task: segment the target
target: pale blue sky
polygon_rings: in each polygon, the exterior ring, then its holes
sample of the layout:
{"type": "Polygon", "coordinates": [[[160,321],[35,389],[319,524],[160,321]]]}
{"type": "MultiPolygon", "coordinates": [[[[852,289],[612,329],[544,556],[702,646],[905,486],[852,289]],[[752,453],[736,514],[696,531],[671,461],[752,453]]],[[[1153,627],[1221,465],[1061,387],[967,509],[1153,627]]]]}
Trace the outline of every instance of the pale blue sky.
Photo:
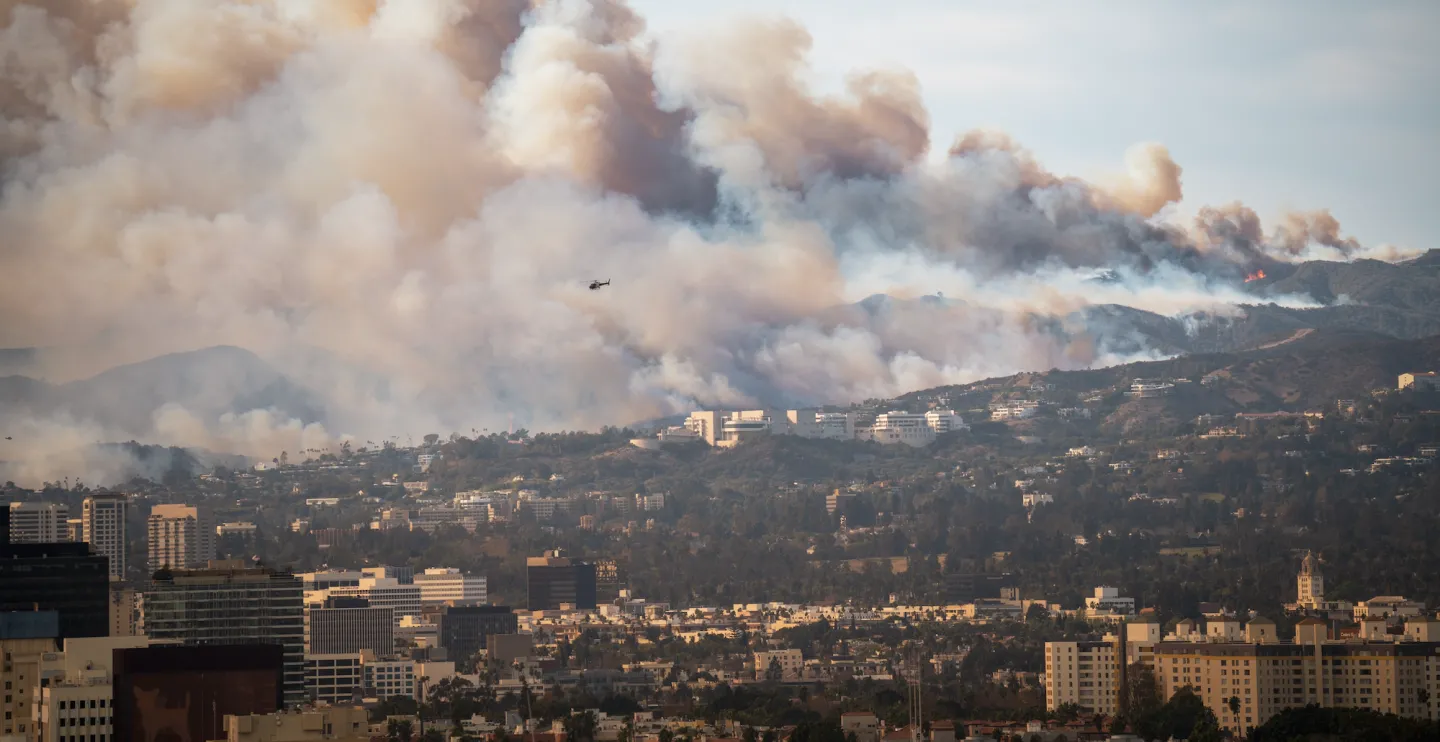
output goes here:
{"type": "Polygon", "coordinates": [[[811,29],[815,84],[836,90],[847,71],[863,67],[904,66],[919,75],[932,118],[932,149],[944,152],[957,132],[983,126],[1010,132],[1051,170],[1093,177],[1120,171],[1127,146],[1142,141],[1161,141],[1184,169],[1185,198],[1180,216],[1204,205],[1241,200],[1269,219],[1282,210],[1330,208],[1347,232],[1367,244],[1389,243],[1419,248],[1440,246],[1440,0],[1373,2],[1327,0],[1163,2],[1108,0],[1104,2],[974,2],[960,0],[630,0],[662,39],[668,31],[701,29],[721,19],[749,14],[790,16],[811,29]]]}

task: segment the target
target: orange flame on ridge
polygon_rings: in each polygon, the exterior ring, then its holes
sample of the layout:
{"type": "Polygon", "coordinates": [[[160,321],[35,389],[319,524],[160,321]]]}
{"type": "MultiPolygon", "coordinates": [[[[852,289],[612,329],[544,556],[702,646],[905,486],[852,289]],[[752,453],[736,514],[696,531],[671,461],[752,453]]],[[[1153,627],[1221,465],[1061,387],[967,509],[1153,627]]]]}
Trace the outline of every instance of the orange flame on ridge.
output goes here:
{"type": "Polygon", "coordinates": [[[1266,274],[1262,269],[1248,275],[1245,280],[1245,283],[1248,283],[1266,278],[1266,274]]]}

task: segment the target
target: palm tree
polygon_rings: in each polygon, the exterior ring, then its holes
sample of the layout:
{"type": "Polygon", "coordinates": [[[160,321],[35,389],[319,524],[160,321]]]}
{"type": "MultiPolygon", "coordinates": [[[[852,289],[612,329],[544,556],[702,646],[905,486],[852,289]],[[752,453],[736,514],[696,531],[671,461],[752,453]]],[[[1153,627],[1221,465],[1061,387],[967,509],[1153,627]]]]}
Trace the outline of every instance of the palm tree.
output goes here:
{"type": "Polygon", "coordinates": [[[1232,696],[1228,699],[1227,704],[1233,715],[1235,715],[1238,723],[1238,714],[1241,706],[1241,702],[1238,696],[1232,696]]]}

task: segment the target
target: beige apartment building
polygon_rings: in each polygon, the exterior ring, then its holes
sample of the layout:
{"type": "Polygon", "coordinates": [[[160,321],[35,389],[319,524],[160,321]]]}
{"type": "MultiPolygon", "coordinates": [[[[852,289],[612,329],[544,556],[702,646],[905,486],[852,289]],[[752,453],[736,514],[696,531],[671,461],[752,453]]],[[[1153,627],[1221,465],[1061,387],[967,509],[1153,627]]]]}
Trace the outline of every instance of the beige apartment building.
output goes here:
{"type": "Polygon", "coordinates": [[[202,569],[216,556],[216,532],[212,517],[205,508],[176,504],[156,505],[151,511],[147,521],[148,566],[152,573],[162,568],[179,569],[202,569]]]}
{"type": "Polygon", "coordinates": [[[127,530],[126,521],[129,500],[126,495],[115,493],[101,493],[85,498],[82,505],[81,533],[83,541],[91,546],[93,552],[107,557],[109,561],[109,572],[111,580],[124,580],[127,566],[126,551],[127,530]]]}
{"type": "Polygon", "coordinates": [[[1211,621],[1203,632],[1187,620],[1162,641],[1154,642],[1155,628],[1137,629],[1127,625],[1123,644],[1115,635],[1096,642],[1053,642],[1046,645],[1047,708],[1073,704],[1102,713],[1117,714],[1122,683],[1121,655],[1152,667],[1162,698],[1167,699],[1189,686],[1215,714],[1224,729],[1244,735],[1284,710],[1309,705],[1360,708],[1415,718],[1435,718],[1440,711],[1440,621],[1425,616],[1406,621],[1404,635],[1389,634],[1383,618],[1363,621],[1359,637],[1340,640],[1330,637],[1325,621],[1311,618],[1299,622],[1294,643],[1277,641],[1274,622],[1259,616],[1240,629],[1238,620],[1211,621]]]}

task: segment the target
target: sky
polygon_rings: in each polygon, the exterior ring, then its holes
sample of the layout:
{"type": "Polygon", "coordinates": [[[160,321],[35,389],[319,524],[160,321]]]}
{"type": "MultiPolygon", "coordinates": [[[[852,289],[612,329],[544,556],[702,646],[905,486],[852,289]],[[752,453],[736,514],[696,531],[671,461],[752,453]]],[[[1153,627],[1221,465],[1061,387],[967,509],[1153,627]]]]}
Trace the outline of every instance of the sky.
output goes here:
{"type": "Polygon", "coordinates": [[[784,15],[803,23],[813,36],[812,64],[815,84],[838,91],[847,73],[862,68],[903,67],[918,75],[933,122],[932,156],[943,155],[955,134],[980,126],[1009,132],[1052,171],[1091,178],[1121,171],[1125,148],[1142,141],[1162,142],[1184,169],[1185,198],[1173,215],[1181,220],[1202,206],[1242,201],[1270,220],[1283,211],[1329,208],[1348,233],[1364,242],[1422,249],[1440,247],[1440,219],[1434,175],[1440,171],[1440,2],[1337,2],[1326,0],[1247,2],[977,2],[958,0],[632,0],[657,38],[672,41],[736,15],[784,15]]]}

